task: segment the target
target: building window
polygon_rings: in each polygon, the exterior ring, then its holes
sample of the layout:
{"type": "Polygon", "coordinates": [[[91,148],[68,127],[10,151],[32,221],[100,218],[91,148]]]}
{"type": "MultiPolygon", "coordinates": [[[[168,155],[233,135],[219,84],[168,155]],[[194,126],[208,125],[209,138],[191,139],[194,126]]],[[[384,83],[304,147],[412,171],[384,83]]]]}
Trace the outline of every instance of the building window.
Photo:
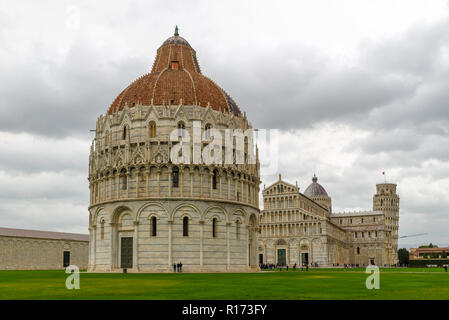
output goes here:
{"type": "Polygon", "coordinates": [[[361,218],[361,223],[364,223],[364,218],[361,218]]]}
{"type": "Polygon", "coordinates": [[[151,121],[149,125],[149,132],[150,138],[155,138],[156,136],[156,126],[155,122],[151,121]]]}
{"type": "Polygon", "coordinates": [[[127,125],[123,127],[122,139],[125,140],[127,138],[128,134],[128,127],[127,125]]]}
{"type": "Polygon", "coordinates": [[[157,218],[153,216],[151,219],[151,236],[156,236],[157,234],[157,218]]]}
{"type": "Polygon", "coordinates": [[[174,188],[178,188],[179,186],[179,170],[176,166],[173,170],[172,174],[173,186],[174,188]]]}
{"type": "Polygon", "coordinates": [[[350,224],[352,224],[352,217],[350,220],[350,224]]]}
{"type": "Polygon", "coordinates": [[[179,70],[179,61],[171,61],[171,69],[174,70],[179,70]]]}
{"type": "Polygon", "coordinates": [[[240,201],[240,192],[237,192],[237,201],[240,201]]]}
{"type": "Polygon", "coordinates": [[[208,140],[211,138],[211,124],[206,124],[205,127],[205,139],[208,140]]]}
{"type": "Polygon", "coordinates": [[[362,238],[364,238],[364,232],[360,233],[362,234],[362,238]]]}
{"type": "Polygon", "coordinates": [[[121,183],[122,187],[121,189],[123,190],[127,190],[127,178],[126,169],[122,169],[121,172],[121,181],[122,179],[121,183]]]}
{"type": "Polygon", "coordinates": [[[340,223],[341,225],[343,221],[341,220],[343,219],[340,219],[340,223]]]}
{"type": "Polygon", "coordinates": [[[104,232],[105,234],[104,225],[104,221],[105,220],[101,221],[100,228],[100,239],[103,240],[104,240],[104,232]]]}
{"type": "Polygon", "coordinates": [[[357,252],[358,256],[360,253],[360,249],[361,248],[357,247],[357,252]]]}
{"type": "Polygon", "coordinates": [[[189,232],[189,219],[188,217],[184,217],[183,220],[183,236],[187,237],[189,232]]]}
{"type": "Polygon", "coordinates": [[[184,122],[180,121],[177,126],[178,130],[178,137],[182,137],[184,136],[185,124],[184,122]]]}
{"type": "Polygon", "coordinates": [[[212,183],[212,187],[213,189],[217,189],[217,178],[218,174],[217,170],[214,170],[213,172],[212,183]]]}
{"type": "Polygon", "coordinates": [[[236,222],[236,239],[239,240],[240,238],[240,222],[238,219],[236,222]]]}
{"type": "Polygon", "coordinates": [[[216,238],[217,221],[217,219],[215,218],[213,218],[212,223],[212,237],[215,238],[216,238]]]}
{"type": "Polygon", "coordinates": [[[357,232],[355,232],[354,235],[355,238],[357,238],[357,232]]]}

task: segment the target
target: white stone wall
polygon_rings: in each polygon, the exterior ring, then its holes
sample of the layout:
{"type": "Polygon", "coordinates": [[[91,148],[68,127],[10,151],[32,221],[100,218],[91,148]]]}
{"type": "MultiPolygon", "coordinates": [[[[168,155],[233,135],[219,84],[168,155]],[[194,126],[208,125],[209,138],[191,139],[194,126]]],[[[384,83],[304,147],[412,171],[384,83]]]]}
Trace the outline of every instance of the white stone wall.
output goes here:
{"type": "Polygon", "coordinates": [[[196,201],[180,200],[148,201],[124,201],[91,208],[90,232],[96,240],[91,243],[91,252],[89,271],[120,271],[120,237],[125,236],[135,238],[134,259],[133,267],[129,272],[172,272],[174,263],[182,262],[184,271],[189,272],[214,271],[249,271],[257,267],[257,252],[256,248],[257,232],[257,217],[259,213],[256,208],[229,203],[219,203],[215,201],[196,201]],[[157,217],[157,235],[152,237],[151,230],[151,217],[157,217]],[[183,236],[183,217],[189,217],[188,236],[183,236]],[[215,238],[212,232],[212,219],[217,219],[215,238]],[[254,249],[248,248],[251,243],[254,249]]]}

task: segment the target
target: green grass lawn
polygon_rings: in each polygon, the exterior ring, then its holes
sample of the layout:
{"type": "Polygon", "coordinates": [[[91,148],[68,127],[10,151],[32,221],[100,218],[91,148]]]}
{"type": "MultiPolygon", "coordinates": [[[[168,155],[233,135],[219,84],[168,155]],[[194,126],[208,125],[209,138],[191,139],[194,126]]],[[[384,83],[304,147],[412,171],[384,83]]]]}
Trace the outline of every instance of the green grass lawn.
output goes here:
{"type": "Polygon", "coordinates": [[[362,269],[312,269],[307,272],[289,271],[262,272],[254,273],[178,274],[114,274],[80,273],[80,290],[66,290],[65,280],[68,275],[63,271],[0,271],[0,299],[283,299],[444,299],[449,300],[449,273],[444,273],[442,269],[380,269],[380,290],[369,290],[364,286],[367,276],[362,269]]]}

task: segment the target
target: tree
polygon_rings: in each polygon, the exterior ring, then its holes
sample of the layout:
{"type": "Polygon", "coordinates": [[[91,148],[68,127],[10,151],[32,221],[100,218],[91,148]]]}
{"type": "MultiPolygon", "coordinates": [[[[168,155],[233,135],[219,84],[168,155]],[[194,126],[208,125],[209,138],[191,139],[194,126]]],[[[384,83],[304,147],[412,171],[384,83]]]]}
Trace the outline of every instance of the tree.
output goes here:
{"type": "Polygon", "coordinates": [[[431,242],[429,245],[423,245],[418,247],[421,248],[438,248],[438,247],[437,245],[433,245],[431,242]]]}
{"type": "Polygon", "coordinates": [[[398,250],[398,254],[399,264],[402,265],[408,265],[409,263],[409,252],[406,248],[402,248],[398,250]]]}

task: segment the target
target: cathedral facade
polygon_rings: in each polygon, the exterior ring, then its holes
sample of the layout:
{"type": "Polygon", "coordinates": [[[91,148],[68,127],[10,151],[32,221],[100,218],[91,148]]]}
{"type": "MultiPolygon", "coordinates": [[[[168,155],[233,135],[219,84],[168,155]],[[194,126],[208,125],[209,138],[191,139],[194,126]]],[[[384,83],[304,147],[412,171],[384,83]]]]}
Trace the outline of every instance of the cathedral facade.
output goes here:
{"type": "Polygon", "coordinates": [[[119,271],[125,268],[132,272],[161,272],[172,271],[174,264],[182,263],[184,271],[246,271],[257,270],[257,241],[259,209],[259,165],[256,153],[254,162],[250,163],[252,148],[248,141],[252,141],[251,126],[245,115],[229,95],[211,80],[202,74],[195,51],[185,39],[180,37],[176,29],[175,35],[167,39],[158,50],[151,71],[133,82],[119,94],[106,113],[98,118],[89,160],[89,182],[90,188],[89,227],[90,235],[89,258],[89,271],[119,271]],[[218,132],[225,138],[227,129],[250,133],[243,137],[243,150],[238,149],[234,143],[230,148],[232,160],[240,156],[244,162],[198,161],[195,157],[195,149],[204,159],[211,155],[214,160],[223,148],[216,146],[218,132]],[[194,140],[198,132],[201,140],[194,140]]]}
{"type": "Polygon", "coordinates": [[[382,266],[390,266],[398,263],[397,254],[399,215],[399,197],[396,192],[396,184],[387,183],[377,184],[377,192],[373,198],[373,209],[368,211],[339,213],[332,212],[332,205],[331,198],[319,183],[317,177],[313,177],[312,182],[302,194],[298,186],[287,183],[279,175],[279,180],[263,190],[263,198],[264,208],[260,216],[260,224],[261,230],[258,243],[258,258],[260,264],[295,265],[301,266],[308,265],[327,267],[348,265],[359,266],[377,265],[382,266]]]}

